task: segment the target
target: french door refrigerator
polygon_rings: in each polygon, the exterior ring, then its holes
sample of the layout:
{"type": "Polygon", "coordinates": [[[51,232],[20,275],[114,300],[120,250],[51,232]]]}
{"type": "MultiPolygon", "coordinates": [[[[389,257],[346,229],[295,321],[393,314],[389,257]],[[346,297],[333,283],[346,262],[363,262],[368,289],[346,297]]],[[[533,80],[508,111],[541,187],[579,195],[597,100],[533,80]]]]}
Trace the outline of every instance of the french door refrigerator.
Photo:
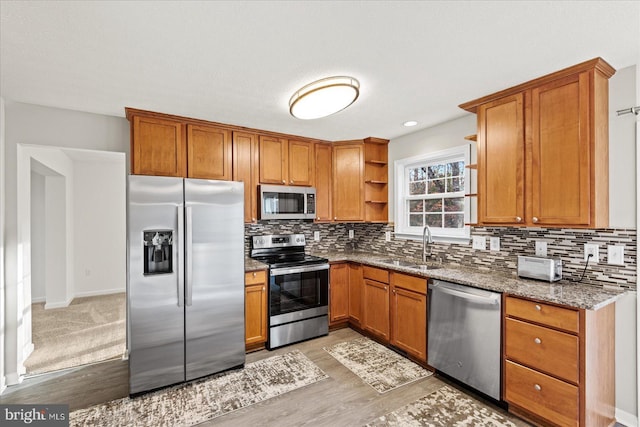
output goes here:
{"type": "Polygon", "coordinates": [[[128,277],[127,286],[128,334],[130,395],[193,379],[242,365],[245,361],[244,318],[244,185],[238,182],[130,175],[128,179],[128,210],[127,214],[128,252],[128,277]]]}

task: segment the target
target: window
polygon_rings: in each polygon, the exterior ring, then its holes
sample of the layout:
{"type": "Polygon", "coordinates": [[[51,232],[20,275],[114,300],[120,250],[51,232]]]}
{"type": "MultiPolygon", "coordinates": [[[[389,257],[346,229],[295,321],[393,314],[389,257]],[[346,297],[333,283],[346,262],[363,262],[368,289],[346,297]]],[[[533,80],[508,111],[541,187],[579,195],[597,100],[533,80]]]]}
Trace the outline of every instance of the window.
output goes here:
{"type": "Polygon", "coordinates": [[[469,184],[465,166],[469,163],[470,153],[469,144],[447,150],[395,161],[396,197],[396,235],[407,237],[422,236],[424,226],[429,225],[433,236],[445,241],[459,241],[468,240],[470,232],[469,226],[464,225],[469,222],[469,210],[468,201],[465,195],[469,193],[469,184]]]}

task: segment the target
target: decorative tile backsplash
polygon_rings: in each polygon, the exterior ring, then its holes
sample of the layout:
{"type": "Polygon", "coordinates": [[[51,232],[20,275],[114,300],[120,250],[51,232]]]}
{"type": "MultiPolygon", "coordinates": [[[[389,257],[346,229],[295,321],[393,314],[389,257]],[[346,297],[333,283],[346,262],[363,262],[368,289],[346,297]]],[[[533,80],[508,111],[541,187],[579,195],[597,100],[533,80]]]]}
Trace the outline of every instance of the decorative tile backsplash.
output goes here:
{"type": "MultiPolygon", "coordinates": [[[[585,267],[583,257],[584,243],[599,244],[600,263],[589,262],[583,283],[597,286],[618,287],[636,291],[637,234],[635,229],[557,229],[506,227],[472,227],[472,236],[487,236],[487,250],[476,250],[469,244],[432,243],[432,260],[489,271],[501,271],[516,276],[518,255],[535,255],[535,241],[547,242],[547,257],[561,257],[563,264],[563,278],[579,279],[585,267]],[[624,245],[624,266],[607,264],[607,245],[624,245]],[[500,237],[500,251],[488,251],[488,237],[500,237]]],[[[340,251],[363,250],[386,256],[394,256],[421,259],[422,241],[392,238],[390,243],[385,241],[385,231],[393,231],[393,226],[384,224],[342,223],[316,223],[304,220],[285,221],[261,221],[256,224],[245,224],[245,247],[248,254],[250,243],[250,237],[254,235],[271,234],[302,233],[306,235],[308,251],[321,251],[325,250],[340,251]],[[314,231],[320,231],[320,241],[313,241],[314,231]],[[354,239],[348,239],[348,230],[354,230],[354,239]]]]}

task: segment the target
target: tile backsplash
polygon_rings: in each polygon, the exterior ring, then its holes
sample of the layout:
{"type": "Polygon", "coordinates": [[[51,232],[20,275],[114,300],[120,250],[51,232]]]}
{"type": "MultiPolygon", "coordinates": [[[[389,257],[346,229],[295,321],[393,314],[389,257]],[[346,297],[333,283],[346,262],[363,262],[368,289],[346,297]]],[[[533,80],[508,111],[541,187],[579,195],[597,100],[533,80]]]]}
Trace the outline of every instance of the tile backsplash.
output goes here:
{"type": "MultiPolygon", "coordinates": [[[[432,244],[432,260],[489,271],[499,271],[516,275],[517,255],[535,255],[535,241],[547,242],[547,257],[561,257],[563,264],[563,278],[579,279],[585,267],[583,256],[585,242],[599,245],[600,260],[597,264],[590,261],[582,282],[591,285],[623,288],[636,291],[637,234],[635,229],[553,229],[521,227],[472,227],[472,236],[487,236],[487,250],[472,249],[471,244],[437,243],[432,244]],[[624,266],[607,264],[607,245],[624,245],[624,266]],[[489,251],[488,237],[500,237],[500,251],[489,251]]],[[[304,233],[307,238],[307,251],[339,251],[362,250],[377,253],[383,256],[395,256],[421,259],[422,241],[392,238],[390,243],[385,241],[385,231],[393,231],[393,226],[384,224],[342,223],[318,223],[302,220],[285,221],[262,221],[258,223],[245,225],[245,250],[249,251],[250,237],[254,235],[271,234],[304,233]],[[320,232],[320,241],[313,241],[314,231],[320,232]],[[354,230],[354,239],[348,239],[348,230],[354,230]]]]}

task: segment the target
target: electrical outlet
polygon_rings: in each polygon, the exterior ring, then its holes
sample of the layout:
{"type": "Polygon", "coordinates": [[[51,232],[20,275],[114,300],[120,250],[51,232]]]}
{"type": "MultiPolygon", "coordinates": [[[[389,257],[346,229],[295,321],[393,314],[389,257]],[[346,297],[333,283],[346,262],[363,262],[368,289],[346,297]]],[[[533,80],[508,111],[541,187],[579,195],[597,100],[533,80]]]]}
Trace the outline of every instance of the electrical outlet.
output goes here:
{"type": "Polygon", "coordinates": [[[545,257],[547,256],[547,242],[540,241],[536,241],[535,244],[535,254],[536,256],[545,257]]]}
{"type": "Polygon", "coordinates": [[[390,242],[391,240],[391,233],[390,231],[386,231],[385,234],[385,240],[386,242],[390,242]]]}
{"type": "Polygon", "coordinates": [[[593,255],[590,260],[590,262],[594,263],[598,263],[599,261],[599,246],[596,244],[584,244],[584,260],[586,261],[588,257],[589,254],[593,255]]]}
{"type": "Polygon", "coordinates": [[[486,237],[484,236],[473,236],[473,240],[472,247],[474,249],[486,250],[486,237]]]}
{"type": "Polygon", "coordinates": [[[348,231],[348,235],[349,239],[353,239],[354,237],[354,229],[353,231],[352,229],[348,231]]]}
{"type": "Polygon", "coordinates": [[[498,237],[490,237],[490,251],[500,251],[500,238],[498,237]]]}
{"type": "Polygon", "coordinates": [[[624,255],[625,245],[608,245],[607,250],[608,250],[607,255],[607,263],[614,265],[624,265],[624,255]]]}
{"type": "Polygon", "coordinates": [[[320,241],[320,232],[318,231],[314,231],[314,241],[320,241]]]}

